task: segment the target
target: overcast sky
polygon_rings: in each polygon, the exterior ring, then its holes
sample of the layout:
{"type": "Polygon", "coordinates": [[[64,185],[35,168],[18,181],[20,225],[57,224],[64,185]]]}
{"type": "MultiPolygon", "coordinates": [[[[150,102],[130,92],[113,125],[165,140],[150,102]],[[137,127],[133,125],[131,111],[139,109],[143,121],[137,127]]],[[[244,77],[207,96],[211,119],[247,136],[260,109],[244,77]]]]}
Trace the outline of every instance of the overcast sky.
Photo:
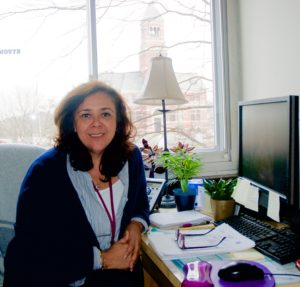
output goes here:
{"type": "MultiPolygon", "coordinates": [[[[85,5],[85,0],[58,0],[54,1],[42,0],[2,0],[0,4],[0,76],[1,80],[0,95],[1,100],[11,94],[15,94],[15,90],[34,89],[48,98],[61,98],[72,86],[86,80],[88,72],[87,53],[86,11],[84,9],[73,11],[64,11],[53,9],[41,10],[37,12],[14,14],[7,14],[7,12],[18,11],[33,8],[40,8],[51,6],[55,3],[61,7],[70,3],[74,6],[85,5]],[[9,55],[8,50],[12,50],[9,55]]],[[[99,72],[107,71],[120,72],[138,71],[138,57],[130,57],[123,61],[127,55],[138,53],[140,46],[140,30],[139,21],[143,16],[145,8],[141,1],[127,0],[122,7],[106,11],[97,26],[98,38],[98,58],[99,72]],[[126,16],[128,21],[123,20],[126,16]]],[[[178,13],[164,16],[165,24],[165,34],[166,44],[169,45],[183,38],[193,40],[203,37],[203,30],[200,35],[199,21],[191,20],[187,17],[178,17],[178,13]]],[[[203,69],[199,64],[204,50],[174,48],[167,54],[172,58],[174,67],[178,72],[197,71],[203,69]]],[[[178,5],[176,0],[163,0],[162,3],[167,7],[174,8],[178,5]]],[[[191,7],[198,0],[183,0],[184,5],[191,7]]],[[[180,7],[180,11],[185,12],[184,7],[180,7]]],[[[100,0],[101,4],[106,2],[100,0]]]]}

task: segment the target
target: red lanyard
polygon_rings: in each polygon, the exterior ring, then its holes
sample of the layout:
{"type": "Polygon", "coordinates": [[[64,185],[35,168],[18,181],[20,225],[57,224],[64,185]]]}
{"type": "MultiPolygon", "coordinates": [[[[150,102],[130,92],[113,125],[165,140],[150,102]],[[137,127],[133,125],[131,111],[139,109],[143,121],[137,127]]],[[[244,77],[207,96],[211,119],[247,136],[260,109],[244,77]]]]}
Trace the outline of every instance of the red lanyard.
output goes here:
{"type": "Polygon", "coordinates": [[[111,179],[109,181],[110,199],[111,205],[111,209],[112,215],[110,214],[108,209],[97,187],[96,187],[94,183],[93,184],[94,189],[101,201],[103,205],[109,220],[111,225],[111,230],[112,234],[111,239],[111,243],[114,243],[114,240],[116,228],[116,221],[114,207],[113,193],[111,179]]]}

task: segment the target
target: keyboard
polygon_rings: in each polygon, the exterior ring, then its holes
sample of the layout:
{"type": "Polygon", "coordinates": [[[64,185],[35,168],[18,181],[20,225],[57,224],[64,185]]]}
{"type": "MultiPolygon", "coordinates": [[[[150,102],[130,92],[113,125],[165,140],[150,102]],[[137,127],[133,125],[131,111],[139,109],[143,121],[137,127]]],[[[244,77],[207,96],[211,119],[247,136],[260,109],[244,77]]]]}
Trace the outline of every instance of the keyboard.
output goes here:
{"type": "Polygon", "coordinates": [[[222,223],[226,223],[242,234],[249,238],[255,242],[255,249],[256,249],[263,254],[271,258],[278,263],[283,264],[291,262],[295,260],[300,257],[299,247],[297,247],[300,243],[299,237],[297,237],[295,233],[289,228],[276,228],[267,223],[265,223],[260,220],[242,212],[239,216],[233,216],[229,218],[215,222],[216,225],[220,225],[222,223]]]}

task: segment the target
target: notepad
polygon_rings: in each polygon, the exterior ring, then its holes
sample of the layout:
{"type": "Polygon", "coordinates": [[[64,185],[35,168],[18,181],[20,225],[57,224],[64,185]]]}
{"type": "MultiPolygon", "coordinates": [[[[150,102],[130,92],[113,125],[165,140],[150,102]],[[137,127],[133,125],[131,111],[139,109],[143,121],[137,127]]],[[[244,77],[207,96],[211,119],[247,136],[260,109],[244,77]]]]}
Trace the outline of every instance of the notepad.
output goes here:
{"type": "Polygon", "coordinates": [[[150,215],[150,223],[160,228],[175,227],[181,226],[187,224],[198,225],[210,223],[213,219],[210,216],[206,215],[194,210],[188,210],[190,211],[170,212],[164,212],[154,213],[150,215]]]}

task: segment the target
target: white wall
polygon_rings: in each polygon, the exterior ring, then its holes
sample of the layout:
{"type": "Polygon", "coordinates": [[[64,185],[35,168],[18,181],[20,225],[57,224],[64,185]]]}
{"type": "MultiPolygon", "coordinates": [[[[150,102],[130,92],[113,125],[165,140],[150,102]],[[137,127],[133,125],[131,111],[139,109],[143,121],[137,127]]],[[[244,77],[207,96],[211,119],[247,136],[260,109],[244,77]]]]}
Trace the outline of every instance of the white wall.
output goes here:
{"type": "Polygon", "coordinates": [[[241,94],[239,99],[242,100],[277,97],[293,94],[300,94],[300,0],[237,0],[240,35],[241,71],[241,94]]]}
{"type": "MultiPolygon", "coordinates": [[[[300,0],[227,0],[228,36],[229,74],[230,110],[231,132],[231,162],[234,167],[230,166],[231,171],[237,168],[238,150],[238,101],[256,99],[278,97],[294,94],[300,95],[300,0]]],[[[221,168],[216,166],[215,173],[231,173],[221,168]]]]}

